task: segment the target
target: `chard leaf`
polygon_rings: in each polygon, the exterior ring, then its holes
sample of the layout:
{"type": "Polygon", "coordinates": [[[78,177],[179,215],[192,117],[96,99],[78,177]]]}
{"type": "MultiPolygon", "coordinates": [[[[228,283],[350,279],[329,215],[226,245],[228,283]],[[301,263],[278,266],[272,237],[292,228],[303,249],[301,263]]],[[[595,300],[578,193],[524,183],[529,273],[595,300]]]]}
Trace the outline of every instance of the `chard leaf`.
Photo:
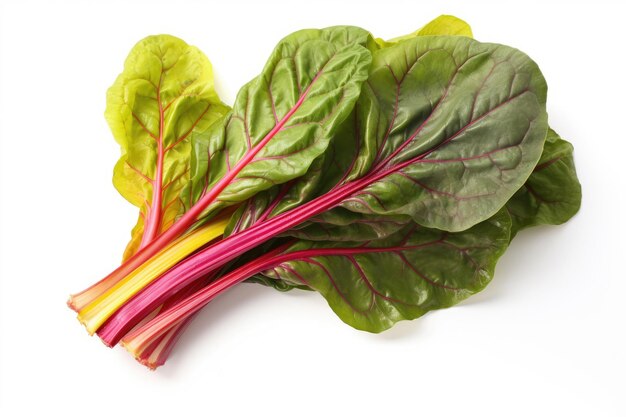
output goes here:
{"type": "MultiPolygon", "coordinates": [[[[547,134],[545,146],[537,166],[524,185],[509,201],[507,205],[513,221],[512,239],[519,229],[541,224],[560,224],[565,222],[577,212],[580,205],[581,193],[575,170],[572,153],[574,148],[567,142],[562,140],[553,130],[549,129],[547,134]],[[551,167],[542,165],[559,157],[561,154],[564,160],[557,166],[551,167]],[[547,196],[553,197],[548,200],[547,196]]],[[[400,41],[424,35],[452,35],[473,37],[470,26],[464,21],[453,16],[442,15],[411,34],[388,41],[376,40],[381,47],[390,46],[400,41]]]]}
{"type": "MultiPolygon", "coordinates": [[[[262,220],[270,218],[289,210],[325,193],[338,183],[346,171],[357,157],[361,139],[357,136],[356,115],[354,109],[345,121],[338,127],[337,131],[327,147],[326,151],[315,160],[304,175],[289,182],[269,189],[259,193],[247,201],[243,205],[234,216],[226,230],[225,235],[241,231],[262,220]]],[[[348,221],[338,218],[338,224],[347,225],[348,221]]],[[[288,231],[287,235],[301,237],[288,231]]]]}
{"type": "Polygon", "coordinates": [[[558,225],[567,221],[578,212],[581,202],[581,186],[577,178],[573,157],[573,146],[568,142],[562,139],[554,130],[549,129],[542,155],[532,174],[524,185],[509,201],[506,206],[512,218],[513,224],[511,238],[520,230],[532,226],[544,224],[558,225]]]}
{"type": "MultiPolygon", "coordinates": [[[[298,206],[329,191],[332,186],[339,182],[342,176],[358,155],[358,138],[355,134],[354,111],[339,129],[339,131],[331,141],[326,152],[315,160],[307,172],[301,177],[259,193],[245,202],[232,217],[225,231],[225,236],[244,230],[256,223],[273,217],[298,206]]],[[[412,220],[409,216],[368,215],[339,208],[320,215],[284,233],[282,235],[311,240],[359,241],[376,239],[387,236],[399,230],[412,220]]]]}
{"type": "Polygon", "coordinates": [[[280,42],[270,57],[262,73],[240,90],[231,113],[220,123],[193,138],[193,155],[191,167],[191,181],[184,191],[183,200],[187,209],[201,200],[208,206],[198,217],[205,218],[219,208],[241,202],[261,191],[303,175],[315,159],[324,152],[330,139],[351,111],[359,95],[362,83],[366,80],[372,53],[365,47],[373,42],[368,32],[358,28],[345,26],[316,30],[303,30],[288,36],[280,42]],[[208,199],[210,192],[216,195],[208,199]]]}
{"type": "Polygon", "coordinates": [[[525,182],[540,157],[547,130],[547,116],[545,110],[546,84],[536,64],[518,50],[500,45],[480,43],[466,37],[418,37],[375,52],[370,76],[358,103],[358,114],[361,143],[360,163],[351,168],[345,179],[359,178],[369,185],[342,202],[341,206],[355,212],[378,214],[409,215],[420,225],[451,231],[463,230],[495,214],[525,182]]]}
{"type": "MultiPolygon", "coordinates": [[[[344,322],[360,330],[379,333],[391,327],[398,321],[415,319],[432,310],[451,306],[481,290],[491,281],[496,262],[508,246],[511,223],[507,210],[502,210],[495,216],[464,231],[453,233],[421,227],[414,224],[387,238],[365,243],[299,241],[285,252],[291,259],[277,264],[262,274],[277,281],[273,286],[285,291],[292,286],[305,286],[322,293],[333,310],[344,322]]],[[[273,284],[268,280],[264,284],[273,284]]]]}
{"type": "MultiPolygon", "coordinates": [[[[558,225],[566,222],[578,212],[581,202],[581,187],[577,177],[573,157],[573,146],[558,136],[554,130],[549,129],[543,151],[537,165],[525,183],[505,205],[512,218],[511,240],[519,230],[538,225],[558,225]]],[[[355,241],[375,239],[385,237],[395,232],[403,225],[411,221],[407,216],[372,215],[350,212],[342,208],[336,208],[320,215],[298,228],[289,231],[286,235],[309,240],[351,240],[355,241]]]]}
{"type": "Polygon", "coordinates": [[[229,109],[219,99],[214,89],[212,67],[205,55],[196,48],[175,37],[167,35],[159,35],[145,38],[135,45],[126,60],[124,69],[107,92],[107,104],[105,115],[116,141],[120,144],[122,154],[114,169],[113,183],[122,196],[140,209],[140,215],[124,255],[125,260],[173,224],[180,207],[179,194],[189,178],[190,138],[199,131],[203,131],[226,114],[229,109]]]}
{"type": "Polygon", "coordinates": [[[384,48],[395,44],[402,41],[414,38],[418,36],[463,36],[473,38],[473,34],[471,28],[467,22],[457,17],[449,15],[441,15],[425,25],[421,28],[409,34],[391,39],[386,41],[379,38],[376,39],[376,42],[379,46],[384,48]]]}

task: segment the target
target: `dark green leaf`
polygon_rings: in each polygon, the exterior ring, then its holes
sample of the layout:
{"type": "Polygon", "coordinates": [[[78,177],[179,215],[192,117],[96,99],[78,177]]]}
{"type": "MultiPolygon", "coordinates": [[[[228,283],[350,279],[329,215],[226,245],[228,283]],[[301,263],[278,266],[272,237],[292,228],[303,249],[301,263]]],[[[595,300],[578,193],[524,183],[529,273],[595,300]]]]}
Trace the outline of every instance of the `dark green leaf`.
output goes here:
{"type": "Polygon", "coordinates": [[[573,146],[568,142],[560,138],[556,132],[550,129],[547,136],[543,152],[539,161],[533,172],[525,184],[509,201],[506,206],[513,220],[512,237],[520,230],[532,226],[544,224],[558,225],[564,223],[578,212],[581,202],[581,187],[577,177],[573,159],[573,146]]]}
{"type": "Polygon", "coordinates": [[[296,258],[279,264],[264,273],[267,277],[287,282],[279,286],[284,290],[291,286],[304,285],[321,293],[338,316],[346,323],[358,329],[373,332],[380,332],[389,328],[398,321],[414,319],[432,310],[451,306],[483,289],[492,278],[496,262],[509,244],[510,218],[506,210],[501,210],[497,215],[465,231],[453,233],[420,227],[414,224],[387,238],[367,243],[327,242],[300,241],[287,250],[296,258]]]}
{"type": "Polygon", "coordinates": [[[358,108],[365,163],[352,169],[351,174],[360,177],[376,172],[381,177],[341,204],[352,211],[376,214],[407,214],[421,225],[452,231],[463,230],[489,217],[499,210],[524,183],[539,159],[547,129],[545,106],[546,84],[536,64],[519,51],[505,46],[480,43],[464,37],[419,37],[376,52],[370,76],[359,101],[358,108]]]}

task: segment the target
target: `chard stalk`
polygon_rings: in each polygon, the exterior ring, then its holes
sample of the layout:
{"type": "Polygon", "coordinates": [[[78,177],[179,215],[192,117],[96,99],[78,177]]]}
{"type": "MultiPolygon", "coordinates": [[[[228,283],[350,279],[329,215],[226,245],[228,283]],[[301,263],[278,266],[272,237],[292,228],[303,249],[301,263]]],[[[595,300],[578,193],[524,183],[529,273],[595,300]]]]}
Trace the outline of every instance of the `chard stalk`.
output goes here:
{"type": "MultiPolygon", "coordinates": [[[[122,339],[122,345],[143,364],[152,367],[162,365],[153,361],[148,364],[144,359],[152,354],[152,347],[158,345],[173,329],[177,329],[191,317],[221,293],[249,278],[255,274],[290,261],[313,258],[322,256],[345,256],[349,257],[366,253],[395,252],[418,248],[420,245],[409,246],[402,244],[390,247],[346,247],[306,249],[285,253],[293,243],[287,243],[244,265],[216,280],[200,290],[185,298],[181,299],[174,305],[163,311],[143,325],[138,326],[122,339]]],[[[171,344],[167,346],[171,350],[171,344]]],[[[304,286],[308,284],[303,281],[304,286]]]]}
{"type": "MultiPolygon", "coordinates": [[[[147,366],[158,366],[157,361],[159,354],[152,357],[157,347],[163,342],[163,338],[171,331],[184,323],[211,300],[222,292],[281,260],[280,254],[291,244],[287,244],[273,250],[217,280],[202,289],[183,299],[170,308],[161,312],[147,324],[132,331],[122,340],[122,344],[138,361],[147,366]]],[[[174,345],[170,343],[169,350],[174,345]]]]}
{"type": "Polygon", "coordinates": [[[124,302],[142,289],[145,285],[158,277],[177,263],[207,243],[221,236],[228,222],[228,218],[223,218],[218,221],[209,224],[192,232],[183,238],[179,239],[167,247],[156,256],[152,258],[124,278],[120,280],[92,302],[79,311],[78,318],[85,326],[90,334],[94,333],[102,323],[108,319],[124,302]]]}

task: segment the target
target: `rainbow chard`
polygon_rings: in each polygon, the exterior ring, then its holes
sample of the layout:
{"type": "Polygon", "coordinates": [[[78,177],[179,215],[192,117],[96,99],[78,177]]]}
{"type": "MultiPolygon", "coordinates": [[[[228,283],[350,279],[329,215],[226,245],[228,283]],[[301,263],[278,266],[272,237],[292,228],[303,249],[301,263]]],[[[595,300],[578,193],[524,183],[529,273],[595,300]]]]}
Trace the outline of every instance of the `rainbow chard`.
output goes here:
{"type": "MultiPolygon", "coordinates": [[[[387,41],[376,39],[360,28],[342,27],[295,32],[279,43],[261,74],[241,89],[231,112],[190,132],[179,143],[189,146],[190,156],[179,160],[189,170],[172,195],[180,213],[173,224],[163,222],[158,232],[146,238],[141,248],[111,275],[69,301],[84,325],[111,347],[121,341],[141,363],[153,369],[164,363],[177,340],[198,310],[220,293],[247,279],[283,290],[298,288],[319,291],[342,320],[358,329],[379,333],[400,320],[413,319],[431,310],[451,306],[485,287],[492,278],[495,264],[518,231],[537,224],[562,224],[578,211],[581,195],[572,157],[572,146],[547,127],[546,84],[536,64],[521,52],[506,46],[476,42],[467,23],[452,16],[440,16],[414,33],[387,41]]],[[[134,130],[151,137],[148,123],[144,123],[134,130]]]]}
{"type": "MultiPolygon", "coordinates": [[[[70,303],[79,313],[79,318],[91,334],[122,304],[143,287],[125,278],[191,228],[199,227],[227,207],[245,200],[260,191],[302,175],[319,155],[323,153],[336,129],[349,114],[357,99],[371,63],[371,52],[364,46],[373,42],[368,32],[355,27],[335,27],[327,29],[299,31],[283,39],[274,50],[261,74],[241,89],[232,110],[218,123],[192,137],[191,180],[178,200],[184,207],[184,212],[173,225],[93,288],[71,298],[70,303]]],[[[140,277],[146,282],[159,276],[154,274],[147,278],[145,274],[140,277]]],[[[198,248],[192,247],[187,254],[198,248]]]]}
{"type": "MultiPolygon", "coordinates": [[[[297,180],[277,192],[275,200],[251,227],[233,234],[179,263],[117,310],[106,327],[106,343],[115,343],[132,324],[136,323],[164,300],[249,250],[334,208],[370,215],[408,216],[421,226],[454,232],[463,231],[495,215],[528,178],[540,157],[547,129],[547,117],[545,111],[545,82],[538,68],[526,55],[509,47],[481,43],[465,37],[418,37],[375,52],[368,80],[357,103],[353,121],[344,125],[329,151],[336,169],[324,171],[313,198],[307,201],[281,205],[290,191],[295,190],[296,199],[306,195],[306,183],[297,180]],[[280,206],[287,209],[279,214],[275,212],[280,206]],[[352,148],[350,153],[336,151],[352,148]]],[[[136,286],[132,279],[127,285],[136,286]]]]}

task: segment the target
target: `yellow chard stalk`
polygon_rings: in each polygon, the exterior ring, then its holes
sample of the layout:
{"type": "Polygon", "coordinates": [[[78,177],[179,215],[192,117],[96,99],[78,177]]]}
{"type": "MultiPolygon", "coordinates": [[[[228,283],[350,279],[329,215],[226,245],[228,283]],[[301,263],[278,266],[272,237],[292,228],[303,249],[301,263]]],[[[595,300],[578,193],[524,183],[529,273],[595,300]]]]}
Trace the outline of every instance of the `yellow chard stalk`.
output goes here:
{"type": "Polygon", "coordinates": [[[221,237],[229,220],[227,216],[218,219],[178,239],[138,268],[117,283],[85,307],[79,311],[78,319],[86,328],[90,334],[94,333],[115,311],[129,299],[177,263],[209,242],[217,238],[221,237]]]}

